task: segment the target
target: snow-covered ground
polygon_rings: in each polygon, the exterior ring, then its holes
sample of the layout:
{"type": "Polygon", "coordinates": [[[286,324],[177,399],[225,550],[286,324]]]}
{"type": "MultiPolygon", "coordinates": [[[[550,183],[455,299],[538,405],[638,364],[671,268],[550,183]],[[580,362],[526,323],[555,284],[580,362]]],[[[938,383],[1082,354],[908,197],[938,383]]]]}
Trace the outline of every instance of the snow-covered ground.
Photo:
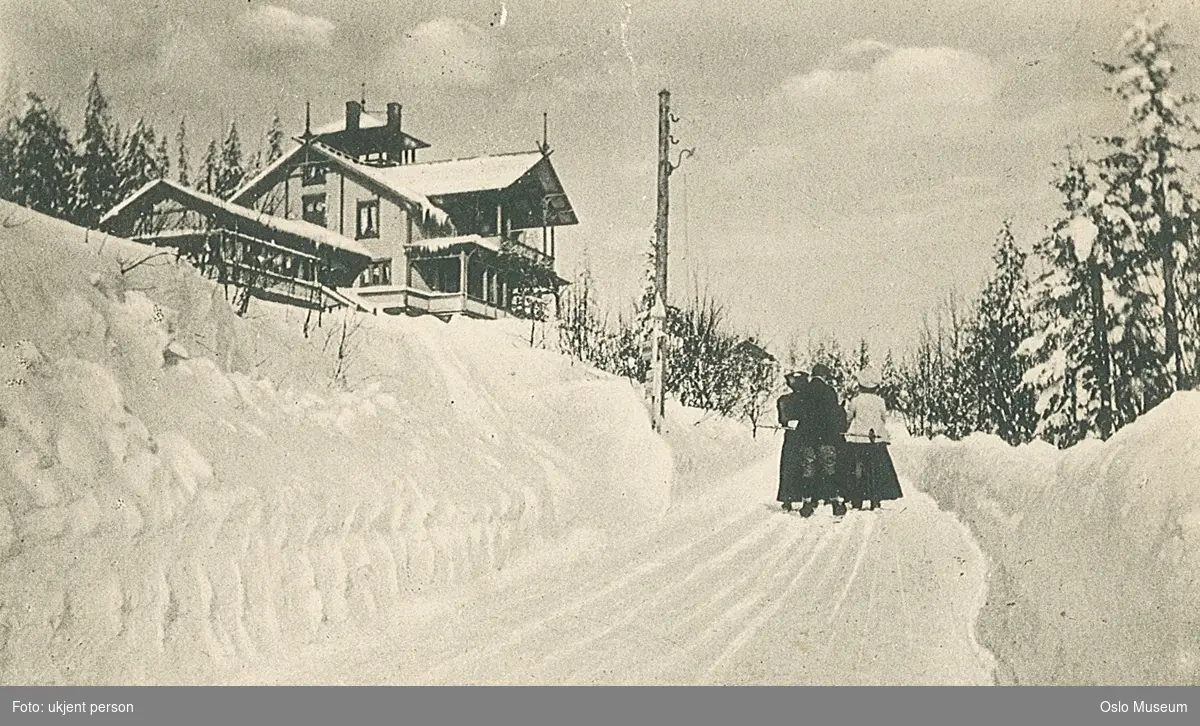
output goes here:
{"type": "Polygon", "coordinates": [[[525,323],[332,314],[313,321],[296,309],[254,301],[246,318],[235,317],[221,290],[186,266],[145,248],[2,205],[0,238],[0,684],[328,683],[867,683],[1196,683],[1199,511],[1194,502],[1200,394],[1181,394],[1111,440],[1062,453],[1042,444],[1013,449],[985,436],[958,443],[898,439],[892,448],[907,496],[880,512],[854,512],[838,523],[825,511],[810,521],[781,512],[774,501],[779,434],[671,406],[665,438],[653,434],[638,391],[629,383],[528,344],[525,323]]]}
{"type": "Polygon", "coordinates": [[[670,451],[651,431],[637,392],[625,381],[602,375],[521,341],[526,330],[501,323],[351,316],[345,357],[338,359],[342,316],[326,316],[320,329],[297,310],[255,301],[244,321],[234,316],[221,290],[168,257],[153,258],[121,274],[151,251],[5,205],[0,212],[0,344],[0,427],[0,683],[202,683],[227,666],[246,667],[321,636],[338,623],[385,623],[411,601],[448,591],[567,535],[597,542],[656,520],[669,505],[670,451]]]}
{"type": "Polygon", "coordinates": [[[852,512],[839,523],[825,510],[810,521],[779,511],[773,501],[777,477],[772,457],[675,505],[661,525],[619,546],[591,551],[577,549],[564,567],[559,553],[546,553],[558,566],[503,573],[416,612],[402,629],[356,632],[314,645],[277,669],[235,675],[232,682],[282,684],[585,684],[991,684],[992,659],[973,639],[973,623],[984,596],[985,561],[967,532],[920,491],[878,512],[852,512]]]}
{"type": "Polygon", "coordinates": [[[980,639],[998,659],[997,678],[1003,684],[1127,684],[1194,685],[1200,683],[1200,438],[1200,392],[1181,392],[1105,442],[1087,441],[1063,452],[1041,442],[1013,448],[993,437],[978,435],[961,442],[911,442],[900,449],[905,467],[941,505],[967,522],[993,564],[988,599],[979,619],[980,639]]]}

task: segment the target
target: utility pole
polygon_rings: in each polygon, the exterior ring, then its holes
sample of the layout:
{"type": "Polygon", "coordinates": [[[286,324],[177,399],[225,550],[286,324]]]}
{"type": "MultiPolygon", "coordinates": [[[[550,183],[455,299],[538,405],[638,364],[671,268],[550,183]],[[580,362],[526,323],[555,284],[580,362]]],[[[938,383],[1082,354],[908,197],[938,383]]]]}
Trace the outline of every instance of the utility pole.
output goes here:
{"type": "Polygon", "coordinates": [[[670,128],[671,119],[670,110],[670,93],[666,89],[659,93],[658,167],[657,180],[657,214],[655,228],[656,293],[660,298],[663,305],[667,304],[669,194],[669,176],[672,170],[669,158],[671,141],[670,128]]]}
{"type": "Polygon", "coordinates": [[[652,429],[661,433],[665,414],[665,356],[667,301],[668,242],[670,151],[670,92],[664,89],[659,94],[658,158],[657,173],[657,211],[655,227],[655,298],[651,312],[650,371],[650,396],[652,429]]]}
{"type": "Polygon", "coordinates": [[[652,328],[648,349],[650,361],[649,390],[652,425],[655,431],[661,431],[665,414],[666,324],[669,303],[667,294],[668,264],[669,177],[679,166],[685,156],[692,156],[695,149],[686,149],[681,152],[678,161],[672,165],[670,158],[671,146],[680,143],[671,134],[671,122],[680,120],[672,115],[670,109],[670,92],[664,89],[659,94],[658,160],[657,185],[657,211],[655,227],[654,257],[655,261],[655,299],[650,313],[652,328]]]}

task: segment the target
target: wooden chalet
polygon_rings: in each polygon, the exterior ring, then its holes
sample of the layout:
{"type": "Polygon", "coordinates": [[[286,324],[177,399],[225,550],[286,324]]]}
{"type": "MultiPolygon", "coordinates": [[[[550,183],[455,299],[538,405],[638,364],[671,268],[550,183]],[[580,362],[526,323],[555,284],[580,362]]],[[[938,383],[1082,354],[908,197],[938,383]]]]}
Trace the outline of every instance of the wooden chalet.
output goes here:
{"type": "Polygon", "coordinates": [[[521,292],[552,291],[567,282],[554,271],[556,227],[579,223],[551,162],[549,149],[442,161],[417,162],[417,153],[430,145],[402,131],[400,104],[389,103],[382,117],[367,113],[359,102],[350,101],[343,119],[315,131],[309,122],[295,146],[224,201],[164,180],[149,184],[103,217],[101,229],[145,242],[178,246],[200,265],[231,282],[249,285],[259,294],[309,306],[351,305],[367,311],[426,313],[494,318],[522,310],[521,292]]]}

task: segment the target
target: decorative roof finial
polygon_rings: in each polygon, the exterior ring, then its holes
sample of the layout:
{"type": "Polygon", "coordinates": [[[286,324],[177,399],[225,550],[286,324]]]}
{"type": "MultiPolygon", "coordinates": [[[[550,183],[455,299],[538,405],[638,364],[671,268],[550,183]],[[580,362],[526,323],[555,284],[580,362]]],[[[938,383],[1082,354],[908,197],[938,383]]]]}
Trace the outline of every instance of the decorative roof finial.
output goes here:
{"type": "Polygon", "coordinates": [[[364,81],[361,85],[361,107],[365,113],[366,107],[366,84],[364,81]]]}
{"type": "Polygon", "coordinates": [[[307,139],[312,137],[311,124],[311,102],[306,100],[306,114],[304,138],[307,139]]]}

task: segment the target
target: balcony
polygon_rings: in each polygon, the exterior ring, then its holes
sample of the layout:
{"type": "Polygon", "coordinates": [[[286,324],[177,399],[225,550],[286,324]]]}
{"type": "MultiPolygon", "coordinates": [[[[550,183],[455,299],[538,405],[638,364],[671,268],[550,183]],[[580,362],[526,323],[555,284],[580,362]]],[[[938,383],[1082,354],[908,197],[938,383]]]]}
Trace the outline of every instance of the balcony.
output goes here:
{"type": "Polygon", "coordinates": [[[497,254],[504,250],[506,241],[513,243],[508,245],[507,249],[515,254],[519,254],[539,264],[553,266],[554,257],[528,244],[525,240],[524,230],[517,230],[504,235],[493,235],[487,236],[475,234],[417,240],[408,245],[409,249],[418,253],[418,256],[431,256],[455,252],[465,248],[474,247],[485,249],[497,254]]]}
{"type": "Polygon", "coordinates": [[[462,314],[475,318],[496,319],[510,317],[510,313],[483,300],[460,292],[443,292],[429,291],[394,285],[378,285],[365,287],[339,288],[337,292],[366,310],[372,312],[423,314],[442,316],[462,314]]]}

